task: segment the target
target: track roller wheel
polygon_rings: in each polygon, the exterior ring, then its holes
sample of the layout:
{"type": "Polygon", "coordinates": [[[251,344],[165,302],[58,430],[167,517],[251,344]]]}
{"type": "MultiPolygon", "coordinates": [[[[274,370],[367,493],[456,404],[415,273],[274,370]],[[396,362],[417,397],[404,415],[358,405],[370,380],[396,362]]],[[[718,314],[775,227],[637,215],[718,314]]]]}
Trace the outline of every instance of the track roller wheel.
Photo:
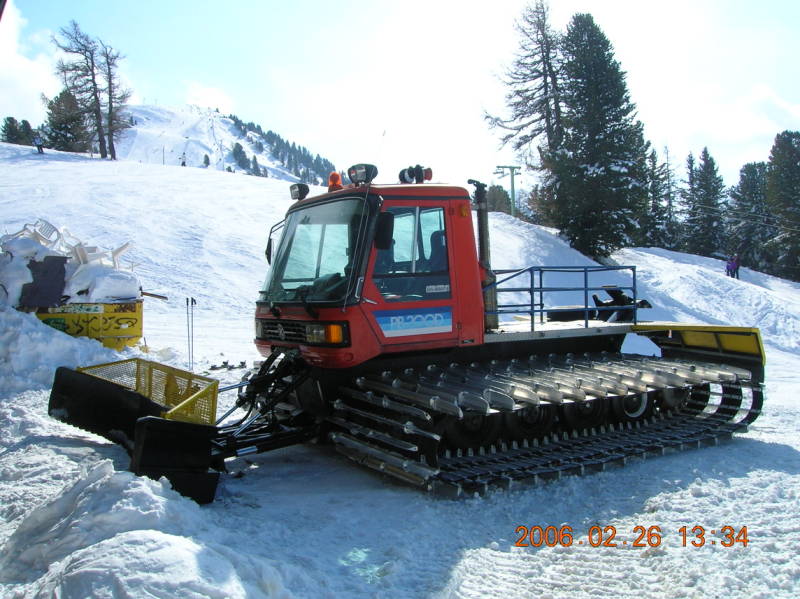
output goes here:
{"type": "Polygon", "coordinates": [[[593,400],[562,405],[559,414],[560,418],[566,429],[578,430],[598,427],[605,423],[608,412],[608,402],[600,399],[593,400]]]}
{"type": "Polygon", "coordinates": [[[653,414],[655,403],[653,398],[650,393],[642,393],[634,395],[630,395],[622,397],[616,397],[611,400],[611,408],[612,414],[618,422],[635,422],[645,420],[653,414]]]}
{"type": "Polygon", "coordinates": [[[540,406],[528,406],[524,408],[503,414],[504,436],[511,440],[533,439],[547,436],[551,431],[555,422],[556,414],[555,406],[538,405],[540,406]]]}
{"type": "Polygon", "coordinates": [[[447,417],[442,423],[442,429],[445,439],[445,447],[449,447],[461,449],[475,448],[490,445],[497,440],[502,429],[503,420],[500,414],[489,415],[465,413],[463,418],[447,417]]]}

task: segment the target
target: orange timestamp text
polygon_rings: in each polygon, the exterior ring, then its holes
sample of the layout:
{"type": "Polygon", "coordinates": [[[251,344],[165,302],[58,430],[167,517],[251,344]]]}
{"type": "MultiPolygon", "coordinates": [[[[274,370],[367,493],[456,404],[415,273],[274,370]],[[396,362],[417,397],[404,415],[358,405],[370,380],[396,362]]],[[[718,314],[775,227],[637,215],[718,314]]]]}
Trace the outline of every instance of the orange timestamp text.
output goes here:
{"type": "MultiPolygon", "coordinates": [[[[576,539],[575,532],[571,526],[531,526],[519,525],[515,531],[518,537],[514,545],[518,547],[550,547],[561,546],[565,547],[573,545],[595,547],[659,547],[664,540],[664,533],[661,527],[637,525],[631,528],[629,535],[613,526],[590,526],[585,534],[576,539]]],[[[681,547],[701,547],[708,545],[726,547],[742,546],[747,547],[749,542],[747,526],[735,527],[726,525],[718,528],[709,528],[699,525],[679,527],[677,533],[681,547]]]]}

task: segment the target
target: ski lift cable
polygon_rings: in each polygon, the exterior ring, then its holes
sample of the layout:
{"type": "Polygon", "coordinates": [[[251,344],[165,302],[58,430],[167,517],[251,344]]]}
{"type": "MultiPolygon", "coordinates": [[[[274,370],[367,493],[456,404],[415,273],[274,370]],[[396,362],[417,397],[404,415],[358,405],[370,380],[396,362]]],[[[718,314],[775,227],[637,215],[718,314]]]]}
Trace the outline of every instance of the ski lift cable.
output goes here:
{"type": "Polygon", "coordinates": [[[800,220],[788,219],[770,214],[766,213],[752,213],[745,210],[720,206],[715,206],[699,203],[694,203],[692,206],[704,208],[711,210],[717,210],[725,214],[744,214],[748,216],[754,215],[755,216],[763,216],[767,218],[773,218],[782,222],[788,222],[791,224],[800,226],[800,220]]]}
{"type": "MultiPolygon", "coordinates": [[[[769,227],[780,232],[795,233],[800,233],[800,229],[779,225],[767,222],[750,219],[748,221],[752,224],[765,227],[769,227]]],[[[688,218],[687,220],[694,220],[697,218],[711,216],[720,216],[716,214],[704,212],[698,212],[693,216],[688,218]]],[[[742,223],[748,219],[733,219],[738,223],[742,223]]]]}
{"type": "MultiPolygon", "coordinates": [[[[800,232],[799,228],[778,224],[787,222],[793,225],[800,225],[798,222],[770,215],[762,214],[749,214],[744,217],[734,215],[731,217],[737,220],[749,220],[757,224],[769,226],[786,231],[795,232],[800,232]]],[[[731,216],[730,211],[720,208],[715,208],[704,205],[695,205],[692,207],[698,215],[713,216],[731,216]]]]}
{"type": "MultiPolygon", "coordinates": [[[[703,209],[706,211],[701,213],[708,215],[719,215],[728,217],[734,220],[742,221],[747,220],[759,224],[789,231],[800,232],[800,228],[783,224],[787,220],[769,215],[750,215],[744,216],[730,215],[723,211],[715,211],[712,209],[703,209]]],[[[799,224],[792,221],[787,221],[790,225],[799,224]]]]}
{"type": "MultiPolygon", "coordinates": [[[[731,220],[744,221],[749,221],[755,224],[771,227],[785,231],[794,232],[800,232],[800,228],[790,227],[770,221],[776,218],[769,216],[741,217],[733,216],[731,220]]],[[[690,218],[706,216],[707,217],[712,217],[729,216],[726,212],[718,209],[704,208],[694,209],[695,216],[690,218]]]]}

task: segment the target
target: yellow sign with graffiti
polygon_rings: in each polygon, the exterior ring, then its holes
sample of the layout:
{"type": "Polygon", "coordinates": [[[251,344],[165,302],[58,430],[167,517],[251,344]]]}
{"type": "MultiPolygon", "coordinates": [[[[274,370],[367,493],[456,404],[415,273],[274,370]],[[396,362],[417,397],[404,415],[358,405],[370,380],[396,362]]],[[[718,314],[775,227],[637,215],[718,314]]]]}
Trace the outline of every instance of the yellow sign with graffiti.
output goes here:
{"type": "Polygon", "coordinates": [[[119,303],[77,303],[48,308],[39,308],[36,312],[37,317],[47,325],[73,336],[83,336],[98,340],[105,346],[113,349],[120,350],[127,346],[135,345],[143,335],[143,303],[141,299],[133,302],[119,303]]]}

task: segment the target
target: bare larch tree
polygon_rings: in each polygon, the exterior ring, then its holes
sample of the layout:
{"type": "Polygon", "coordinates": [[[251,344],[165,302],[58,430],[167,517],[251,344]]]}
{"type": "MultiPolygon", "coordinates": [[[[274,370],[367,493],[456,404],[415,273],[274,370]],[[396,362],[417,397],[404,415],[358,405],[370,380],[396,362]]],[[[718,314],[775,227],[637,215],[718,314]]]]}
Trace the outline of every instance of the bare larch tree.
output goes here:
{"type": "Polygon", "coordinates": [[[71,60],[59,60],[56,71],[63,79],[65,86],[78,100],[82,108],[87,113],[94,128],[99,147],[100,156],[105,159],[108,155],[103,120],[100,83],[98,79],[98,68],[99,48],[98,43],[82,31],[74,20],[66,27],[62,27],[59,32],[65,41],[59,40],[56,36],[52,37],[53,42],[60,50],[75,58],[71,60]]]}
{"type": "Polygon", "coordinates": [[[532,146],[539,140],[539,148],[546,151],[553,151],[558,148],[563,138],[562,103],[560,84],[560,63],[559,36],[552,31],[549,24],[547,3],[539,0],[534,5],[526,7],[517,28],[521,38],[519,51],[512,66],[507,73],[505,83],[510,90],[506,97],[506,103],[512,114],[507,118],[485,115],[491,126],[507,130],[502,139],[504,145],[511,142],[514,149],[531,156],[536,148],[532,146]]]}
{"type": "Polygon", "coordinates": [[[117,69],[119,61],[124,57],[110,46],[99,40],[100,48],[100,68],[105,84],[106,129],[108,140],[108,151],[112,160],[116,160],[115,141],[124,129],[131,125],[122,117],[122,112],[131,94],[130,90],[125,88],[120,84],[117,69]]]}

